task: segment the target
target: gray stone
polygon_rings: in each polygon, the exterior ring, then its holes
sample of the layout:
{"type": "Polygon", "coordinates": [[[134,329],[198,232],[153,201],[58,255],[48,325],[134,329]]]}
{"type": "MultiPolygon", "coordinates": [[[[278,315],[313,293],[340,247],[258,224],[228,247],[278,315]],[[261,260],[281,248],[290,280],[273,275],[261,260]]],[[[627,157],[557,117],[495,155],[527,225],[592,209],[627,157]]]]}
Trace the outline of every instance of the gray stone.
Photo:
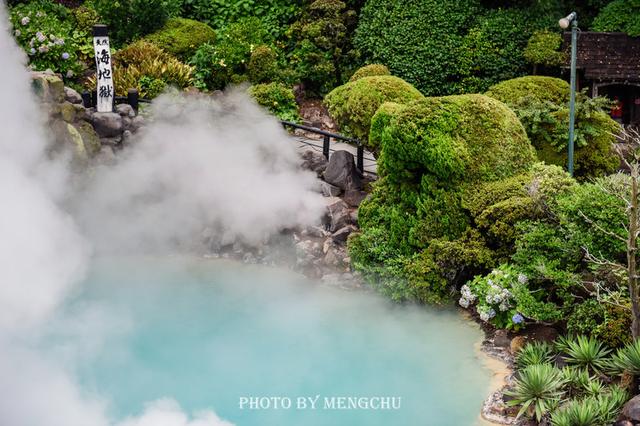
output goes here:
{"type": "Polygon", "coordinates": [[[136,115],[135,111],[131,105],[127,104],[118,104],[115,109],[117,113],[118,113],[122,116],[132,118],[134,118],[136,115]]]}
{"type": "Polygon", "coordinates": [[[342,244],[345,243],[349,235],[354,231],[355,231],[355,227],[351,226],[352,225],[348,225],[346,226],[341,228],[335,232],[333,233],[331,237],[334,242],[338,244],[342,244]]]}
{"type": "Polygon", "coordinates": [[[142,128],[145,124],[145,120],[142,116],[138,115],[133,118],[129,127],[132,132],[135,132],[142,128]]]}
{"type": "Polygon", "coordinates": [[[100,141],[101,145],[105,145],[113,147],[119,147],[122,141],[122,137],[114,137],[112,138],[100,138],[100,141]]]}
{"type": "Polygon", "coordinates": [[[358,210],[354,210],[354,211],[350,213],[350,217],[351,221],[354,225],[358,225],[358,210]]]}
{"type": "Polygon", "coordinates": [[[623,419],[630,420],[634,422],[640,422],[640,395],[636,395],[624,405],[621,415],[623,419]]]}
{"type": "Polygon", "coordinates": [[[351,221],[349,207],[344,201],[340,200],[332,204],[327,207],[328,225],[329,231],[333,233],[347,225],[349,225],[351,221]]]}
{"type": "Polygon", "coordinates": [[[494,346],[504,348],[510,348],[511,340],[506,330],[501,329],[496,331],[494,335],[493,342],[494,346]]]}
{"type": "Polygon", "coordinates": [[[345,192],[343,199],[349,206],[354,207],[358,207],[361,203],[368,195],[365,191],[350,189],[345,192]]]}
{"type": "Polygon", "coordinates": [[[127,116],[123,116],[122,118],[123,122],[123,128],[130,131],[132,123],[133,122],[131,118],[127,116]]]}
{"type": "Polygon", "coordinates": [[[100,140],[97,134],[91,125],[84,121],[80,121],[82,122],[75,123],[74,126],[82,137],[84,147],[88,155],[91,156],[95,155],[99,153],[101,149],[101,145],[100,140]]]}
{"type": "Polygon", "coordinates": [[[86,121],[91,122],[91,117],[88,110],[81,104],[73,104],[73,106],[75,110],[75,114],[76,120],[82,120],[86,121]]]}
{"type": "Polygon", "coordinates": [[[64,87],[64,99],[69,102],[73,104],[82,104],[83,102],[82,97],[77,91],[73,89],[68,87],[64,87]]]}
{"type": "Polygon", "coordinates": [[[302,164],[302,168],[310,170],[316,172],[320,176],[325,170],[328,162],[322,153],[317,152],[312,150],[305,150],[301,155],[302,159],[304,160],[302,164]]]}
{"type": "Polygon", "coordinates": [[[320,186],[322,194],[326,197],[335,197],[339,196],[342,192],[342,189],[336,186],[335,186],[321,180],[320,185],[320,186]]]}
{"type": "Polygon", "coordinates": [[[32,86],[36,94],[45,101],[50,102],[55,102],[59,103],[64,101],[65,93],[63,80],[59,77],[51,73],[45,72],[31,72],[32,86]]]}
{"type": "Polygon", "coordinates": [[[73,104],[67,101],[65,101],[59,105],[60,114],[63,120],[68,123],[73,123],[76,117],[76,109],[73,104]]]}
{"type": "Polygon", "coordinates": [[[120,136],[123,131],[123,121],[120,114],[111,112],[101,113],[95,112],[92,117],[95,130],[101,138],[108,138],[120,136]]]}
{"type": "Polygon", "coordinates": [[[341,150],[333,153],[330,158],[326,169],[323,174],[324,180],[329,183],[338,187],[346,191],[349,190],[359,190],[363,189],[361,173],[357,169],[355,163],[353,154],[347,151],[341,150]]]}

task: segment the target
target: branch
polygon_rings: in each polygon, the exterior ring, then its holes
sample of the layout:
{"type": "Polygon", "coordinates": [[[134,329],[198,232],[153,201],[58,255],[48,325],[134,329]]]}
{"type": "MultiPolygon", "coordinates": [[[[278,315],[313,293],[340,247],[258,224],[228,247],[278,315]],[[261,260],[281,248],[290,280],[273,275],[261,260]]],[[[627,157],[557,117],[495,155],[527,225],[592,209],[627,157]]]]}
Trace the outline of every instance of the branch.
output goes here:
{"type": "Polygon", "coordinates": [[[601,226],[592,220],[587,217],[581,210],[578,210],[578,214],[583,217],[584,220],[591,225],[595,227],[602,232],[621,241],[626,243],[627,239],[611,231],[605,229],[601,226]]]}

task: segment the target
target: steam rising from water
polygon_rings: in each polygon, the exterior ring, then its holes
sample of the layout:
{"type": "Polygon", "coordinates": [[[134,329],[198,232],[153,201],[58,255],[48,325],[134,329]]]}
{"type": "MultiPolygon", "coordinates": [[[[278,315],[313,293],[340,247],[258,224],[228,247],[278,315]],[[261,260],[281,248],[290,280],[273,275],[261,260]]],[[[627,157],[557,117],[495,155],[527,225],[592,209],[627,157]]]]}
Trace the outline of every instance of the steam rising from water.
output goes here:
{"type": "MultiPolygon", "coordinates": [[[[36,349],[44,326],[55,317],[55,311],[83,277],[91,251],[157,251],[185,247],[208,226],[213,226],[226,240],[240,239],[253,244],[283,227],[312,223],[317,219],[321,210],[320,198],[312,193],[313,177],[296,169],[296,153],[276,122],[238,93],[228,95],[222,103],[215,104],[199,99],[175,106],[176,98],[166,97],[157,101],[154,109],[157,119],[147,130],[144,139],[130,148],[115,166],[104,166],[81,178],[81,190],[74,191],[65,158],[49,159],[42,127],[33,124],[40,116],[31,92],[24,56],[12,39],[4,5],[0,3],[0,51],[3,57],[0,72],[0,91],[3,95],[0,111],[3,121],[0,135],[0,272],[0,418],[3,424],[15,426],[34,425],[204,426],[229,425],[211,412],[198,413],[191,421],[171,399],[151,402],[140,416],[116,423],[105,414],[109,403],[97,395],[83,394],[63,361],[80,355],[68,352],[62,359],[54,359],[36,349]]],[[[84,332],[90,339],[93,327],[110,328],[113,318],[91,317],[84,332]]]]}

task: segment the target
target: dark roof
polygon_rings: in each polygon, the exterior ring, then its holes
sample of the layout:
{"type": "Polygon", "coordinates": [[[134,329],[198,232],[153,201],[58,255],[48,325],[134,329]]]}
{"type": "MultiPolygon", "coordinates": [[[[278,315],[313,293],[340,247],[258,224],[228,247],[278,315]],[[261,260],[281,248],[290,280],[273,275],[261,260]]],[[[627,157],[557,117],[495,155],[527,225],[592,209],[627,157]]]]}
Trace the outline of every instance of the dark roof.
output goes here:
{"type": "MultiPolygon", "coordinates": [[[[623,33],[587,32],[578,32],[577,51],[577,67],[583,70],[585,78],[589,80],[608,81],[640,81],[640,37],[631,37],[623,33]]],[[[564,35],[564,44],[568,52],[570,52],[571,33],[567,31],[564,35]]],[[[567,64],[569,60],[568,54],[567,64]]]]}

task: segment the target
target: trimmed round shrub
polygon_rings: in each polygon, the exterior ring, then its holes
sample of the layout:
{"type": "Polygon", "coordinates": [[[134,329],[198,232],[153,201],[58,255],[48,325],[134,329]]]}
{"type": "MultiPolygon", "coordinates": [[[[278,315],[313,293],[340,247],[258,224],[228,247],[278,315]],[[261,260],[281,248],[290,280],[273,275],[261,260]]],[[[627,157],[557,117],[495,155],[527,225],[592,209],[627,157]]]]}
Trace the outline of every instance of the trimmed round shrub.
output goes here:
{"type": "MultiPolygon", "coordinates": [[[[547,163],[567,167],[567,146],[569,127],[569,107],[570,85],[561,79],[539,76],[528,76],[502,82],[490,88],[487,95],[506,103],[513,109],[527,131],[530,139],[536,150],[539,159],[547,163]]],[[[604,110],[610,103],[604,98],[590,98],[579,92],[576,103],[575,152],[575,175],[580,178],[600,176],[614,172],[619,165],[619,159],[612,149],[619,126],[604,110]]]]}
{"type": "Polygon", "coordinates": [[[561,51],[562,41],[562,37],[560,34],[544,30],[535,32],[530,38],[524,51],[524,56],[527,61],[534,66],[534,74],[537,66],[540,65],[552,67],[556,67],[562,65],[566,59],[566,53],[561,51]]]}
{"type": "Polygon", "coordinates": [[[147,40],[157,45],[167,52],[183,60],[189,60],[200,46],[206,43],[214,43],[216,39],[216,34],[214,30],[206,24],[189,19],[181,18],[172,18],[158,31],[146,37],[147,40]]]}
{"type": "Polygon", "coordinates": [[[377,64],[372,64],[361,67],[357,70],[351,77],[349,81],[352,82],[364,77],[391,75],[390,71],[385,65],[377,64]]]}
{"type": "Polygon", "coordinates": [[[266,45],[262,45],[254,48],[249,61],[248,72],[249,80],[253,83],[264,83],[272,81],[277,77],[277,54],[273,49],[266,45]]]}
{"type": "Polygon", "coordinates": [[[570,85],[565,81],[558,78],[542,76],[525,76],[504,81],[491,87],[485,94],[501,101],[511,106],[517,106],[520,101],[525,97],[529,97],[539,101],[549,101],[557,104],[568,103],[570,94],[570,85]]]}
{"type": "Polygon", "coordinates": [[[372,151],[377,153],[379,147],[377,142],[369,142],[369,133],[372,118],[380,106],[386,102],[405,103],[424,97],[421,93],[411,85],[398,77],[390,76],[372,76],[359,79],[338,87],[329,93],[324,100],[330,114],[344,133],[358,139],[372,151]]]}
{"type": "Polygon", "coordinates": [[[267,84],[257,84],[249,88],[249,93],[256,102],[263,107],[282,120],[294,122],[299,121],[298,109],[293,92],[290,88],[281,83],[274,83],[267,84]]]}

